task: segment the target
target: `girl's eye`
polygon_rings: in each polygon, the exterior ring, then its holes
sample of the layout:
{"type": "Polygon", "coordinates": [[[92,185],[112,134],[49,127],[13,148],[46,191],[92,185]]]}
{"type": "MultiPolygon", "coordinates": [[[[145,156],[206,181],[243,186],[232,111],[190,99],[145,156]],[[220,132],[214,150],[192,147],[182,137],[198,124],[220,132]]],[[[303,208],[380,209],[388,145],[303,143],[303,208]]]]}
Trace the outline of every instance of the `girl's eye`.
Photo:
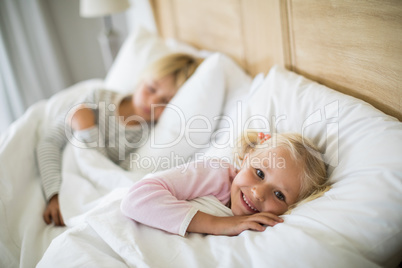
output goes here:
{"type": "Polygon", "coordinates": [[[279,200],[283,201],[287,200],[286,199],[283,193],[279,191],[275,191],[274,193],[279,200]]]}
{"type": "Polygon", "coordinates": [[[266,178],[265,177],[265,175],[263,171],[259,169],[257,169],[256,172],[257,176],[261,178],[262,179],[266,178]]]}

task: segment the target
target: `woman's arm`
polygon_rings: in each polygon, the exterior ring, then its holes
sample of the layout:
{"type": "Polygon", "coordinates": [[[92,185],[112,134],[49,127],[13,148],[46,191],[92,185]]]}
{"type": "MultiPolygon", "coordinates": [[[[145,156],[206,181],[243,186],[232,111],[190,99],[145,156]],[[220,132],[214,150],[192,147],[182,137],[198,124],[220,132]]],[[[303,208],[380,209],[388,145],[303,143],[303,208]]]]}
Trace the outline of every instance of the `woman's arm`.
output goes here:
{"type": "Polygon", "coordinates": [[[89,108],[88,108],[84,105],[82,105],[76,110],[72,116],[71,121],[71,126],[74,131],[79,131],[91,128],[91,127],[95,126],[95,115],[93,110],[89,108]]]}
{"type": "Polygon", "coordinates": [[[95,121],[95,117],[94,112],[92,109],[82,106],[74,113],[71,122],[71,126],[74,131],[75,137],[81,142],[82,142],[85,148],[91,148],[96,150],[106,157],[108,157],[107,151],[105,146],[100,146],[101,144],[105,144],[103,136],[98,126],[95,121]]]}
{"type": "Polygon", "coordinates": [[[59,208],[58,195],[62,180],[61,165],[62,167],[62,151],[68,141],[66,134],[66,128],[71,127],[66,122],[66,114],[64,113],[57,117],[41,139],[38,144],[36,151],[39,171],[41,176],[42,184],[47,204],[45,211],[43,215],[45,222],[49,225],[53,220],[56,225],[64,225],[63,219],[59,208]]]}
{"type": "MultiPolygon", "coordinates": [[[[87,104],[83,104],[76,108],[69,119],[69,123],[71,127],[74,132],[74,136],[87,148],[91,148],[96,150],[100,153],[106,157],[108,157],[107,151],[105,146],[100,146],[105,144],[105,138],[98,125],[96,118],[95,111],[87,106],[89,102],[89,104],[99,105],[99,102],[106,101],[105,98],[110,98],[110,94],[105,94],[106,90],[101,90],[95,89],[85,98],[84,103],[87,103],[87,104]]],[[[103,114],[100,116],[104,116],[103,114]]]]}
{"type": "Polygon", "coordinates": [[[43,216],[46,223],[49,224],[54,220],[55,225],[64,225],[63,219],[59,208],[58,195],[62,180],[61,173],[61,168],[62,150],[65,146],[67,140],[64,129],[64,116],[60,116],[46,134],[40,141],[36,150],[38,165],[42,181],[42,185],[47,203],[43,216]]]}
{"type": "Polygon", "coordinates": [[[61,116],[55,120],[55,122],[46,133],[46,135],[40,140],[36,149],[38,164],[39,169],[42,181],[42,184],[45,194],[46,201],[49,201],[52,196],[58,193],[62,181],[61,172],[62,151],[66,144],[67,140],[65,133],[64,116],[61,116]]]}

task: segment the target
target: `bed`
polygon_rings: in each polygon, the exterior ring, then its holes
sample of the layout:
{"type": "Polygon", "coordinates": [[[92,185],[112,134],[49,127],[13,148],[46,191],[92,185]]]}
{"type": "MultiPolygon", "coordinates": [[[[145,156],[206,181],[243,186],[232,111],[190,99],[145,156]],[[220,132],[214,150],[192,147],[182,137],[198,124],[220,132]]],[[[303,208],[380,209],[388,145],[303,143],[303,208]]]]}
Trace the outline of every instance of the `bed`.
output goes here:
{"type": "MultiPolygon", "coordinates": [[[[158,34],[139,26],[126,40],[105,80],[84,81],[34,105],[6,131],[0,142],[0,267],[278,267],[397,267],[402,260],[402,122],[402,3],[398,1],[240,0],[151,0],[158,34]],[[267,132],[298,132],[313,140],[323,153],[333,187],[321,197],[296,208],[288,215],[282,216],[285,222],[260,233],[246,231],[234,237],[193,234],[181,237],[142,225],[126,218],[120,213],[119,204],[128,187],[148,173],[196,159],[208,157],[232,158],[233,142],[245,127],[267,132]],[[186,51],[206,58],[195,74],[180,90],[153,129],[149,141],[135,153],[131,171],[123,171],[95,152],[68,145],[63,154],[63,183],[59,198],[67,227],[46,226],[41,217],[45,205],[35,155],[36,142],[46,131],[53,116],[65,108],[76,104],[84,92],[97,86],[127,92],[136,84],[139,72],[146,63],[173,51],[186,51]]],[[[225,210],[210,197],[191,201],[202,209],[219,215],[225,210]]]]}

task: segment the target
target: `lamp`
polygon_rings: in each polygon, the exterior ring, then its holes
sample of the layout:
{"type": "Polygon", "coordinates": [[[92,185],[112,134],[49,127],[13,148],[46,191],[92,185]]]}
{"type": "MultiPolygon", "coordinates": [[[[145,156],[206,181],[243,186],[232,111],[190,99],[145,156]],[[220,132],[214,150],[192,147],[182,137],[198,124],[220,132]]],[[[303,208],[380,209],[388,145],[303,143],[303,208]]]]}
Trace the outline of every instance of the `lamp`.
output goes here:
{"type": "Polygon", "coordinates": [[[104,25],[103,29],[98,38],[100,45],[103,58],[106,70],[108,70],[112,64],[114,59],[116,56],[120,45],[120,41],[119,37],[118,32],[113,29],[112,19],[110,15],[116,13],[122,12],[129,8],[130,5],[128,0],[80,0],[80,13],[81,17],[91,18],[96,17],[103,17],[104,25]]]}

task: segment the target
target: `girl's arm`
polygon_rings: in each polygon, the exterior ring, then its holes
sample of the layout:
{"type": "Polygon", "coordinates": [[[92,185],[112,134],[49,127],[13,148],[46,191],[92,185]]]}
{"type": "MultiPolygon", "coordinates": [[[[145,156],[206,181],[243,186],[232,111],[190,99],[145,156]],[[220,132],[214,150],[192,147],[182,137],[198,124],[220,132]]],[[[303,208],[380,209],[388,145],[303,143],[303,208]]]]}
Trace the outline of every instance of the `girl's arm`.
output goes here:
{"type": "Polygon", "coordinates": [[[219,217],[208,214],[198,211],[192,219],[188,227],[187,231],[191,232],[218,235],[226,235],[230,236],[237,235],[246,230],[264,231],[267,228],[263,225],[273,226],[284,221],[282,219],[275,215],[267,212],[263,212],[250,215],[237,216],[227,217],[219,217]]]}
{"type": "Polygon", "coordinates": [[[211,195],[217,197],[221,202],[225,204],[229,201],[231,182],[236,174],[234,167],[227,163],[219,164],[221,162],[208,161],[203,162],[194,162],[189,164],[188,167],[183,166],[165,171],[144,179],[134,185],[122,202],[121,207],[123,214],[139,222],[153,227],[184,236],[190,223],[198,211],[186,200],[191,200],[196,198],[211,195]]]}

